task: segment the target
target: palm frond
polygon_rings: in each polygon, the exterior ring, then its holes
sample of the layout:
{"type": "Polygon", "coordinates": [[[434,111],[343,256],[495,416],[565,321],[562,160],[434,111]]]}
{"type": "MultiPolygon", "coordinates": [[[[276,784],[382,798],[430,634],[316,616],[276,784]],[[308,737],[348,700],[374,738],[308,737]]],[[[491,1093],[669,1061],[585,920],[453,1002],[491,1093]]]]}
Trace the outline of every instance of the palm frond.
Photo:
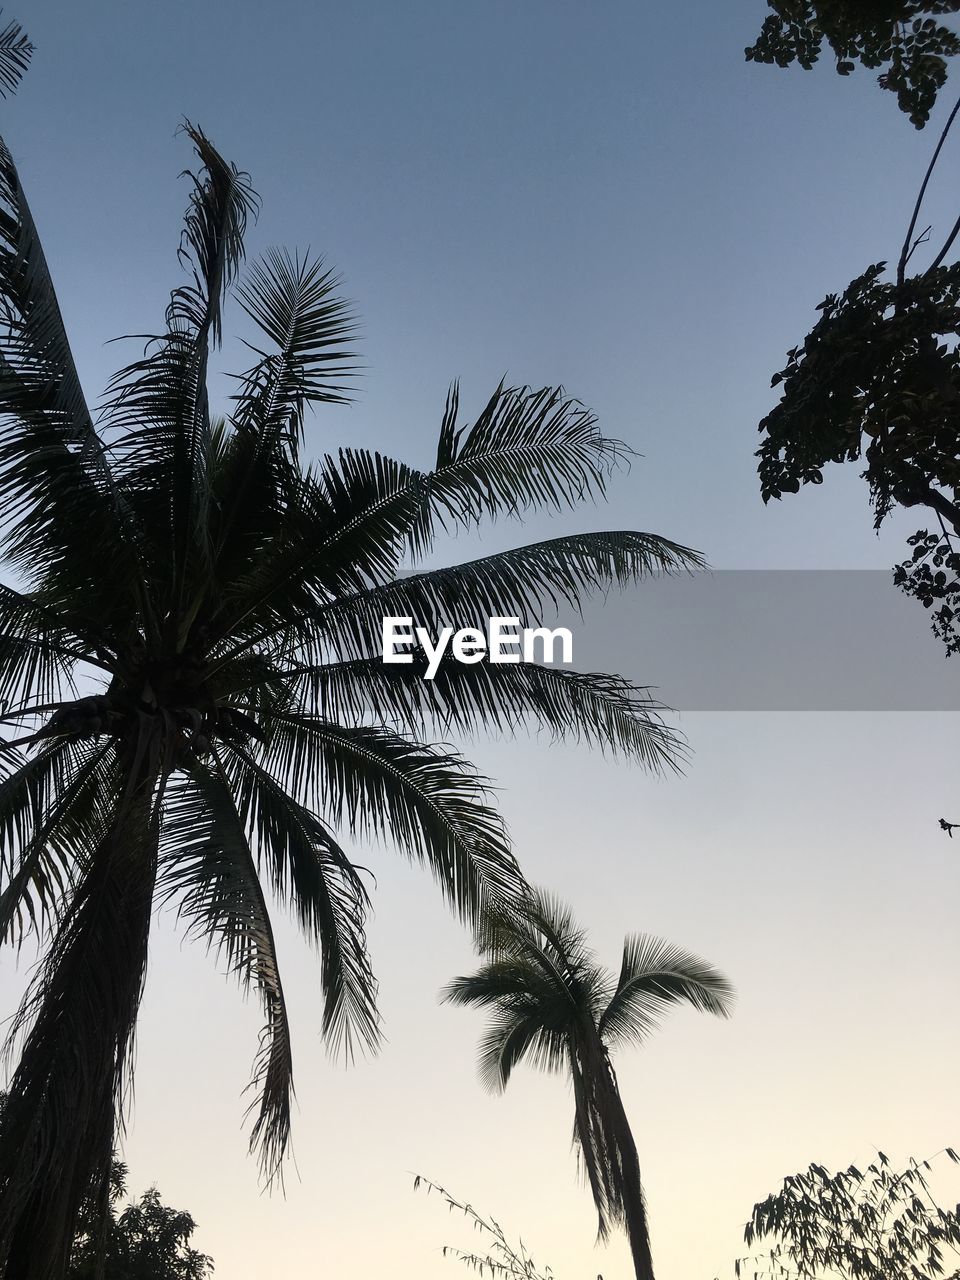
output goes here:
{"type": "Polygon", "coordinates": [[[0,31],[0,97],[5,98],[15,92],[29,64],[35,48],[18,22],[11,19],[0,31]]]}
{"type": "Polygon", "coordinates": [[[491,1015],[478,1049],[478,1066],[481,1083],[492,1092],[503,1092],[515,1066],[524,1059],[536,1067],[553,1072],[563,1069],[567,1061],[567,1037],[571,1016],[570,1002],[564,991],[548,980],[529,961],[500,958],[472,974],[455,978],[441,992],[441,1000],[460,1006],[473,1006],[491,1008],[491,1015]]]}
{"type": "Polygon", "coordinates": [[[113,746],[61,741],[50,744],[0,782],[0,856],[2,860],[0,903],[0,944],[15,938],[18,948],[32,930],[40,936],[62,919],[64,905],[90,848],[95,848],[104,838],[102,801],[110,792],[111,777],[107,759],[113,756],[113,746]]]}
{"type": "Polygon", "coordinates": [[[179,915],[188,923],[189,929],[222,956],[245,990],[254,986],[262,1002],[265,1020],[250,1086],[256,1091],[253,1106],[257,1113],[251,1132],[251,1150],[259,1150],[263,1172],[270,1179],[278,1175],[289,1138],[293,1082],[290,1032],[273,931],[254,856],[228,784],[219,773],[194,766],[188,779],[175,783],[168,796],[161,845],[159,889],[163,901],[177,900],[179,915]]]}
{"type": "Polygon", "coordinates": [[[231,421],[238,431],[254,432],[264,453],[280,444],[294,451],[302,441],[304,412],[307,404],[346,402],[346,387],[341,380],[355,373],[355,353],[344,348],[356,331],[355,317],[348,303],[338,295],[341,279],[324,266],[323,259],[297,256],[276,249],[268,251],[252,268],[236,290],[239,304],[272,343],[272,351],[251,347],[259,358],[254,366],[240,377],[231,421]]]}
{"type": "Polygon", "coordinates": [[[108,652],[109,638],[97,623],[69,612],[49,606],[40,597],[20,592],[5,584],[0,584],[0,705],[4,712],[22,710],[26,716],[34,702],[44,704],[61,700],[65,695],[76,696],[74,672],[80,663],[109,671],[113,666],[113,655],[108,652]]]}
{"type": "Polygon", "coordinates": [[[501,1092],[506,1088],[514,1067],[521,1061],[526,1061],[535,1068],[553,1073],[562,1072],[568,1066],[568,1050],[563,1033],[543,1024],[535,1010],[524,1012],[511,1010],[498,1012],[491,1018],[478,1046],[478,1072],[482,1084],[491,1092],[501,1092]]]}
{"type": "Polygon", "coordinates": [[[394,571],[404,550],[417,559],[431,544],[437,527],[466,527],[500,514],[519,515],[533,507],[561,508],[603,494],[606,474],[625,453],[623,445],[600,435],[594,416],[556,389],[506,389],[501,384],[472,428],[456,428],[457,392],[451,392],[442,427],[435,471],[426,473],[367,450],[341,450],[337,457],[325,456],[306,494],[314,500],[305,506],[303,534],[291,541],[270,567],[272,596],[289,581],[315,582],[317,594],[346,584],[333,577],[346,546],[358,558],[368,544],[382,549],[376,569],[381,582],[394,571]]]}
{"type": "Polygon", "coordinates": [[[273,535],[242,577],[226,584],[224,604],[213,624],[214,638],[229,641],[222,661],[288,633],[313,628],[309,621],[319,603],[327,603],[341,593],[355,593],[393,578],[400,567],[404,530],[418,505],[422,483],[419,473],[394,460],[364,451],[341,450],[337,461],[327,457],[321,471],[290,476],[285,488],[283,510],[273,535]]]}
{"type": "Polygon", "coordinates": [[[338,294],[339,279],[319,260],[270,249],[235,290],[241,307],[262,330],[269,347],[248,343],[258,359],[244,374],[234,375],[238,384],[229,434],[225,435],[219,472],[223,479],[211,513],[219,579],[226,585],[249,563],[249,550],[259,550],[281,535],[290,513],[284,510],[286,489],[296,489],[301,478],[296,471],[303,436],[305,411],[309,405],[347,401],[345,380],[354,372],[354,353],[347,348],[356,326],[349,306],[338,294]]]}
{"type": "Polygon", "coordinates": [[[527,966],[530,973],[546,981],[549,989],[563,993],[569,1016],[571,1011],[577,1016],[592,1009],[600,979],[596,958],[588,943],[586,932],[575,920],[571,909],[558,897],[538,885],[532,889],[516,912],[487,914],[478,933],[478,945],[487,953],[499,958],[506,957],[527,966]]]}
{"type": "Polygon", "coordinates": [[[219,346],[221,339],[221,307],[226,293],[236,276],[244,257],[244,240],[248,219],[258,209],[258,199],[251,186],[249,176],[225,160],[198,126],[185,120],[182,128],[192,143],[201,166],[200,173],[186,172],[192,187],[185,217],[179,257],[193,279],[173,291],[168,311],[168,328],[172,331],[186,330],[200,337],[208,334],[212,345],[219,346]]]}
{"type": "MultiPolygon", "coordinates": [[[[312,590],[312,604],[322,601],[334,588],[347,589],[342,548],[350,546],[352,567],[371,556],[370,579],[380,583],[393,576],[404,550],[416,560],[430,547],[438,527],[454,529],[501,515],[520,516],[533,507],[557,509],[604,495],[607,474],[629,452],[619,442],[600,435],[594,416],[558,389],[506,388],[501,384],[472,428],[456,427],[458,392],[453,388],[443,420],[435,470],[427,474],[368,451],[342,450],[337,459],[326,457],[309,489],[310,501],[302,505],[303,532],[287,538],[261,568],[259,580],[248,583],[243,608],[234,620],[262,617],[293,584],[312,590]],[[331,527],[331,510],[338,513],[340,523],[331,527]]],[[[593,547],[593,558],[605,553],[609,580],[611,557],[620,556],[621,572],[633,578],[641,571],[702,567],[702,558],[688,549],[651,535],[628,535],[628,543],[593,547]]],[[[276,618],[276,626],[289,625],[289,614],[276,618]]],[[[269,628],[256,634],[271,636],[269,628]]]]}
{"type": "Polygon", "coordinates": [[[727,978],[713,966],[694,955],[662,939],[640,935],[625,939],[621,969],[616,988],[598,1023],[601,1037],[612,1046],[628,1043],[641,1043],[659,1024],[663,1016],[672,1006],[686,1002],[697,1010],[726,1018],[732,1011],[733,989],[727,978]]]}
{"type": "Polygon", "coordinates": [[[462,756],[448,749],[426,745],[383,728],[345,726],[295,714],[278,713],[265,720],[267,742],[262,763],[303,798],[308,805],[328,815],[335,826],[343,824],[358,837],[391,838],[409,858],[428,864],[449,900],[464,918],[477,922],[483,911],[516,901],[525,891],[525,883],[510,848],[501,819],[489,802],[488,784],[462,756]]]}
{"type": "MultiPolygon", "coordinates": [[[[629,458],[631,452],[621,441],[602,436],[594,414],[559,388],[507,387],[501,382],[472,426],[458,426],[459,384],[451,385],[441,428],[435,469],[430,477],[431,507],[445,524],[463,525],[504,516],[520,516],[534,508],[560,510],[603,496],[610,472],[629,458]]],[[[428,547],[428,525],[411,537],[415,555],[428,547]]]]}
{"type": "Polygon", "coordinates": [[[4,880],[9,881],[22,850],[29,844],[52,800],[62,786],[71,743],[55,742],[47,744],[26,761],[12,761],[0,755],[0,772],[5,775],[0,782],[0,871],[4,880]]]}
{"type": "Polygon", "coordinates": [[[283,532],[287,506],[287,488],[299,484],[299,469],[280,450],[263,448],[256,433],[236,431],[221,417],[212,422],[206,467],[208,479],[206,518],[210,527],[210,541],[214,549],[217,595],[230,590],[283,532]]]}
{"type": "Polygon", "coordinates": [[[0,498],[3,504],[6,549],[14,564],[35,581],[42,572],[52,576],[76,597],[93,579],[89,566],[99,554],[109,559],[119,572],[130,564],[134,548],[109,464],[86,405],[41,244],[16,167],[5,143],[0,139],[0,498]]]}
{"type": "Polygon", "coordinates": [[[457,977],[441,990],[441,1000],[458,1006],[497,1007],[514,1010],[528,1008],[538,999],[551,996],[552,992],[540,974],[527,958],[501,955],[471,974],[457,977]]]}
{"type": "Polygon", "coordinates": [[[704,567],[700,554],[656,535],[624,531],[569,535],[500,552],[473,561],[409,575],[353,595],[343,595],[320,608],[316,621],[327,643],[355,657],[379,643],[382,618],[409,616],[435,634],[443,625],[482,627],[491,616],[517,617],[522,627],[539,626],[562,606],[579,613],[584,599],[594,592],[614,586],[623,587],[657,573],[675,573],[704,567]]]}
{"type": "Polygon", "coordinates": [[[243,665],[224,673],[226,687],[241,697],[256,687],[276,691],[311,714],[343,723],[370,722],[406,727],[423,736],[431,732],[469,736],[498,733],[511,738],[525,732],[546,731],[552,741],[572,740],[637,759],[654,771],[681,768],[686,752],[684,739],[663,719],[670,709],[652,697],[650,690],[618,677],[532,663],[502,664],[486,661],[464,665],[446,654],[431,680],[424,679],[428,663],[423,651],[414,651],[410,665],[384,663],[379,656],[343,660],[246,675],[243,665]]]}
{"type": "Polygon", "coordinates": [[[209,481],[207,470],[212,430],[206,382],[209,352],[221,341],[223,300],[243,260],[246,225],[258,204],[247,174],[223,159],[200,128],[186,121],[183,128],[192,143],[201,168],[185,173],[191,184],[179,254],[189,280],[173,290],[166,314],[166,333],[149,340],[144,356],[118,372],[111,381],[104,416],[111,428],[123,430],[121,457],[125,490],[145,518],[144,525],[166,531],[166,536],[153,551],[153,568],[158,571],[164,553],[171,559],[168,611],[179,605],[188,577],[209,568],[209,531],[201,517],[207,508],[209,481]]]}
{"type": "MultiPolygon", "coordinates": [[[[366,673],[358,666],[335,668],[333,662],[358,663],[379,653],[384,617],[407,617],[436,636],[444,626],[484,628],[490,617],[516,618],[519,627],[542,627],[562,603],[577,611],[590,592],[643,579],[648,573],[689,571],[701,564],[698,553],[652,535],[616,532],[555,539],[450,567],[409,576],[353,593],[320,591],[301,579],[280,606],[256,617],[261,627],[238,650],[282,636],[293,656],[317,671],[315,691],[333,695],[349,673],[357,687],[378,685],[383,707],[375,717],[392,715],[392,700],[419,711],[419,723],[433,722],[471,732],[473,726],[512,728],[520,720],[635,756],[654,769],[676,768],[685,752],[679,735],[663,725],[663,707],[646,690],[619,677],[587,675],[532,663],[495,664],[485,660],[469,668],[446,654],[433,681],[414,680],[426,670],[424,653],[414,652],[412,669],[386,668],[366,673]]],[[[380,565],[387,571],[396,547],[388,548],[380,565]]],[[[259,572],[269,577],[269,560],[259,572]]],[[[275,604],[284,598],[276,585],[275,604]]]]}
{"type": "Polygon", "coordinates": [[[323,823],[295,799],[240,746],[225,748],[225,768],[238,799],[238,808],[247,830],[255,836],[261,866],[266,863],[275,892],[285,901],[290,902],[307,939],[319,946],[321,954],[321,983],[324,1001],[321,1032],[334,1049],[342,1048],[351,1060],[355,1041],[372,1051],[380,1044],[380,1020],[376,1005],[377,983],[371,970],[364,924],[370,899],[357,869],[323,823]]]}

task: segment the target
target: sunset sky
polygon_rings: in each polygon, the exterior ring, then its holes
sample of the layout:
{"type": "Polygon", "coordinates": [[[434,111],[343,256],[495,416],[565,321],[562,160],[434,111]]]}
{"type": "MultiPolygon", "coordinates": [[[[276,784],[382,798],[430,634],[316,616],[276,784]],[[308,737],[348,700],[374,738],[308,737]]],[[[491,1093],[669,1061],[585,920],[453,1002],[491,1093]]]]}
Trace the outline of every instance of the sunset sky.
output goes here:
{"type": "MultiPolygon", "coordinates": [[[[311,247],[339,269],[361,320],[356,402],[314,416],[309,450],[359,443],[429,466],[450,380],[459,376],[465,413],[477,411],[499,382],[563,385],[643,457],[614,481],[607,506],[493,530],[439,549],[448,562],[564,529],[653,530],[701,550],[717,570],[888,570],[923,517],[892,521],[877,538],[856,466],[829,472],[823,485],[765,509],[755,476],[756,423],[776,400],[769,377],[815,321],[814,307],[871,263],[896,256],[944,111],[919,135],[868,73],[784,72],[743,61],[766,10],[761,0],[652,5],[639,0],[355,0],[351,3],[36,0],[16,10],[38,49],[18,98],[3,104],[4,128],[41,233],[90,400],[133,349],[107,339],[157,330],[172,285],[190,149],[175,127],[186,115],[253,179],[263,207],[248,248],[311,247]]],[[[658,779],[575,746],[527,740],[465,744],[482,771],[493,778],[526,875],[568,899],[611,966],[626,932],[657,933],[717,964],[738,988],[737,1011],[726,1024],[681,1010],[647,1046],[616,1063],[647,1186],[655,1261],[663,1280],[729,1277],[752,1204],[807,1163],[928,1154],[959,1140],[956,1111],[959,844],[938,830],[940,814],[959,822],[957,713],[896,700],[894,664],[873,709],[784,711],[773,687],[767,710],[705,710],[689,703],[625,626],[613,653],[622,672],[659,687],[693,749],[685,777],[658,779]]],[[[371,940],[388,1040],[378,1058],[349,1066],[329,1061],[321,1042],[318,960],[286,921],[279,929],[294,1039],[299,1110],[285,1196],[263,1194],[242,1123],[260,1016],[168,913],[159,919],[138,1037],[136,1085],[125,1152],[133,1191],[157,1182],[165,1202],[190,1210],[221,1280],[309,1280],[337,1276],[432,1280],[464,1274],[440,1246],[479,1244],[467,1225],[411,1187],[418,1171],[496,1217],[562,1280],[626,1280],[631,1268],[625,1242],[595,1248],[596,1217],[571,1153],[572,1101],[564,1081],[520,1068],[503,1098],[483,1093],[473,1064],[481,1018],[437,1004],[440,986],[473,963],[471,943],[428,877],[387,849],[357,850],[377,878],[371,940]]],[[[902,679],[927,663],[956,709],[960,673],[939,654],[923,613],[890,591],[891,626],[913,628],[902,679]]],[[[873,620],[847,632],[845,662],[862,674],[888,629],[873,620]]],[[[923,218],[945,233],[954,217],[956,150],[923,218]]],[[[11,1013],[29,965],[0,956],[0,1007],[11,1013]]],[[[770,660],[770,652],[745,617],[739,651],[745,671],[770,660]]],[[[714,622],[706,612],[683,650],[709,669],[714,622]]],[[[244,319],[236,308],[225,320],[227,369],[244,319]]]]}

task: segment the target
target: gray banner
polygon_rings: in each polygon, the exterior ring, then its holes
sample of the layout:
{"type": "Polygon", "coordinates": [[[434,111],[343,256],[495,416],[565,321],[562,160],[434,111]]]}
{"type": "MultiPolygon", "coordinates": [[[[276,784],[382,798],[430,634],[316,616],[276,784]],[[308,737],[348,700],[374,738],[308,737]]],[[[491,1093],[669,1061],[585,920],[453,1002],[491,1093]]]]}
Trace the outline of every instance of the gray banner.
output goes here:
{"type": "Polygon", "coordinates": [[[780,571],[748,570],[700,573],[687,577],[657,576],[632,589],[587,602],[583,619],[560,618],[573,631],[575,668],[619,673],[641,684],[655,685],[658,698],[678,710],[701,711],[846,710],[960,711],[960,656],[949,657],[931,631],[927,611],[894,588],[889,571],[780,571]]]}

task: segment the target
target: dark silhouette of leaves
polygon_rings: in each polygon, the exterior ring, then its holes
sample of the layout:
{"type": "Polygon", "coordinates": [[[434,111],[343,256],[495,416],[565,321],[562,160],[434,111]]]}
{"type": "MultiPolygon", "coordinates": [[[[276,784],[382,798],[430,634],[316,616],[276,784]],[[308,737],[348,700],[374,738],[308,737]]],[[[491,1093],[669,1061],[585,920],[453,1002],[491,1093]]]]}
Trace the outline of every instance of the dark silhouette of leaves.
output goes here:
{"type": "Polygon", "coordinates": [[[10,19],[0,30],[0,98],[5,98],[15,93],[32,57],[35,48],[18,22],[10,19]]]}
{"type": "Polygon", "coordinates": [[[940,89],[947,79],[947,60],[960,52],[960,38],[954,30],[938,22],[937,17],[960,11],[960,0],[767,0],[772,12],[765,18],[757,42],[746,49],[746,59],[786,67],[795,62],[808,71],[818,61],[825,41],[835,58],[838,74],[849,75],[858,62],[867,69],[883,68],[877,80],[881,87],[896,94],[899,107],[919,130],[926,124],[940,89]]]}
{"type": "MultiPolygon", "coordinates": [[[[929,1186],[933,1161],[912,1159],[896,1170],[882,1151],[863,1171],[854,1165],[832,1173],[821,1164],[811,1164],[805,1172],[787,1177],[779,1190],[755,1206],[743,1236],[747,1247],[763,1246],[764,1252],[737,1260],[734,1270],[738,1280],[888,1280],[893,1276],[917,1280],[956,1280],[960,1273],[960,1204],[951,1210],[939,1206],[929,1186]]],[[[949,1147],[939,1154],[956,1165],[958,1155],[949,1147]]]]}

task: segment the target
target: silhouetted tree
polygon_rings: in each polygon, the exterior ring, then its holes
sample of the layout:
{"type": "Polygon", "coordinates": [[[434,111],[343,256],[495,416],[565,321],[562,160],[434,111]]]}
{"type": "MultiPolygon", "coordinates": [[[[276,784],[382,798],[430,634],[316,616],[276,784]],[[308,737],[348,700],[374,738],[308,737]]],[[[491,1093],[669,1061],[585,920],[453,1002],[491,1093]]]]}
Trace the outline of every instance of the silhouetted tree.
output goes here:
{"type": "MultiPolygon", "coordinates": [[[[765,1244],[764,1253],[739,1259],[734,1272],[741,1280],[908,1280],[956,1280],[960,1275],[960,1206],[944,1210],[933,1196],[929,1180],[931,1161],[910,1159],[902,1169],[895,1170],[881,1151],[864,1172],[854,1166],[832,1173],[821,1165],[811,1164],[806,1172],[785,1178],[781,1189],[756,1205],[745,1230],[746,1245],[765,1244]]],[[[957,1164],[958,1156],[949,1148],[943,1154],[957,1164]]]]}
{"type": "Polygon", "coordinates": [[[82,1206],[67,1273],[68,1280],[98,1280],[102,1263],[104,1280],[206,1280],[214,1271],[212,1259],[189,1246],[196,1224],[189,1213],[163,1205],[157,1188],[152,1188],[121,1210],[119,1203],[126,1194],[126,1166],[115,1161],[111,1169],[111,1200],[105,1220],[98,1196],[91,1197],[82,1206]]]}
{"type": "Polygon", "coordinates": [[[839,75],[850,75],[857,62],[870,69],[884,68],[877,80],[882,88],[896,93],[899,107],[919,129],[925,124],[947,75],[947,59],[960,52],[960,38],[954,30],[937,21],[938,17],[960,11],[960,0],[767,0],[772,13],[765,18],[759,38],[746,52],[747,59],[786,67],[795,62],[810,70],[819,58],[824,42],[831,48],[839,75]]]}
{"type": "MultiPolygon", "coordinates": [[[[960,231],[959,216],[921,273],[907,275],[916,250],[929,241],[932,228],[917,229],[928,185],[960,106],[960,101],[949,115],[923,179],[894,270],[887,272],[887,262],[873,263],[841,293],[828,295],[819,306],[820,318],[804,340],[787,353],[787,363],[772,379],[782,389],[781,400],[759,425],[764,437],[758,454],[762,498],[765,502],[822,481],[828,463],[862,462],[877,529],[895,508],[926,508],[936,521],[934,530],[920,529],[908,539],[911,555],[894,570],[895,585],[933,611],[933,628],[951,654],[960,648],[960,264],[948,261],[960,231]]],[[[946,59],[960,51],[960,38],[927,15],[960,11],[960,2],[791,3],[785,0],[766,21],[760,42],[746,53],[749,58],[810,66],[824,38],[834,47],[840,71],[851,70],[854,56],[869,66],[892,63],[880,82],[895,89],[917,127],[923,126],[946,74],[946,59]]]]}
{"type": "Polygon", "coordinates": [[[478,936],[479,950],[490,960],[474,974],[455,979],[444,991],[444,998],[456,1004],[491,1008],[492,1018],[479,1050],[481,1080],[492,1090],[504,1089],[516,1064],[525,1059],[545,1070],[570,1074],[575,1106],[574,1141],[598,1211],[600,1238],[605,1238],[613,1224],[626,1227],[638,1280],[654,1280],[648,1226],[637,1151],[618,1088],[610,1051],[627,1044],[643,1043],[671,1007],[685,1001],[700,1010],[727,1017],[732,1003],[732,987],[717,970],[685,951],[658,939],[641,936],[626,938],[619,976],[603,972],[569,910],[549,895],[538,890],[521,915],[487,921],[478,936]]]}
{"type": "Polygon", "coordinates": [[[535,625],[559,598],[574,603],[593,588],[700,564],[697,554],[657,535],[626,532],[565,535],[451,567],[403,574],[430,554],[436,535],[535,510],[561,511],[601,495],[625,448],[600,434],[593,415],[558,389],[498,388],[473,424],[461,422],[455,385],[442,418],[434,467],[426,471],[363,449],[346,449],[306,467],[301,454],[307,407],[347,399],[354,325],[333,274],[318,260],[272,250],[240,279],[246,226],[259,205],[247,175],[223,159],[199,127],[184,126],[197,155],[180,250],[187,280],[172,291],[164,329],[112,381],[97,425],[87,408],[38,236],[10,150],[0,143],[0,486],[7,561],[26,588],[0,587],[0,690],[5,720],[28,730],[0,748],[0,939],[16,939],[36,927],[46,950],[12,1030],[21,1048],[0,1143],[0,1263],[10,1280],[60,1280],[80,1206],[95,1181],[106,1204],[110,1159],[145,973],[154,903],[173,900],[188,929],[211,945],[265,1007],[251,1141],[272,1177],[288,1145],[292,1075],[289,1026],[266,894],[271,887],[322,951],[323,1033],[340,1046],[378,1043],[379,1023],[364,933],[366,884],[334,832],[389,839],[431,870],[464,919],[522,900],[526,887],[483,779],[435,734],[537,726],[617,749],[655,769],[675,765],[678,742],[646,691],[623,680],[537,664],[447,663],[428,681],[420,653],[409,666],[382,663],[382,618],[409,615],[428,630],[483,625],[492,611],[535,625]],[[232,291],[255,330],[250,367],[238,376],[225,419],[214,415],[207,389],[208,360],[221,339],[223,301],[232,291]]]}
{"type": "MultiPolygon", "coordinates": [[[[110,1162],[106,1204],[96,1183],[82,1202],[71,1246],[67,1280],[205,1280],[213,1270],[213,1260],[188,1245],[196,1225],[189,1214],[163,1205],[155,1187],[120,1211],[119,1206],[127,1191],[127,1165],[113,1157],[110,1162]]],[[[8,1093],[0,1093],[0,1128],[7,1109],[8,1093]]]]}

